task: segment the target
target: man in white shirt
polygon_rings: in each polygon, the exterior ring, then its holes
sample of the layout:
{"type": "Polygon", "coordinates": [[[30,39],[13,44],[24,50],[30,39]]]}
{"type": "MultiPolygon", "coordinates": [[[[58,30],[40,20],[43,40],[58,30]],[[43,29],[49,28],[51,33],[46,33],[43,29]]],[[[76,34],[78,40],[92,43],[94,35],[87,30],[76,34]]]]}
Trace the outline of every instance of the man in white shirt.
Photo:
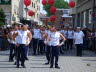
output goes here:
{"type": "Polygon", "coordinates": [[[44,64],[47,65],[50,63],[51,53],[50,51],[51,47],[51,41],[49,41],[50,35],[51,37],[51,27],[47,29],[47,31],[43,36],[44,42],[46,46],[46,57],[48,62],[44,64]]]}
{"type": "Polygon", "coordinates": [[[33,55],[36,55],[36,53],[38,45],[40,32],[39,26],[36,26],[35,30],[34,28],[33,31],[33,53],[34,51],[33,55]]]}
{"type": "Polygon", "coordinates": [[[80,27],[77,27],[77,30],[74,34],[73,39],[74,37],[74,42],[77,48],[77,52],[76,55],[78,56],[82,56],[82,49],[83,45],[82,47],[83,43],[83,40],[84,34],[80,29],[80,27]]]}
{"type": "MultiPolygon", "coordinates": [[[[67,35],[68,31],[67,27],[64,27],[64,30],[62,31],[63,33],[63,35],[67,40],[67,35]]],[[[67,49],[67,42],[69,41],[66,40],[64,44],[64,48],[67,49]]]]}
{"type": "Polygon", "coordinates": [[[68,41],[67,44],[67,49],[70,50],[68,49],[72,50],[73,40],[74,30],[73,32],[72,27],[69,27],[69,29],[67,33],[68,33],[67,40],[68,41]]]}
{"type": "Polygon", "coordinates": [[[10,51],[9,62],[12,61],[13,61],[13,59],[16,55],[16,39],[17,38],[13,39],[14,32],[15,34],[18,30],[18,26],[15,26],[11,32],[10,31],[9,38],[11,39],[8,39],[10,43],[10,51]]]}
{"type": "MultiPolygon", "coordinates": [[[[64,45],[63,44],[60,48],[60,53],[63,54],[64,54],[64,50],[63,52],[64,48],[63,49],[64,45]]],[[[58,29],[58,32],[62,34],[63,34],[63,29],[61,28],[62,29],[58,29]]],[[[60,42],[62,42],[62,38],[60,38],[60,42]]]]}
{"type": "Polygon", "coordinates": [[[14,39],[15,39],[17,36],[19,40],[18,40],[16,45],[17,47],[17,68],[19,68],[19,61],[21,61],[21,65],[24,69],[25,67],[25,63],[24,65],[26,56],[26,51],[25,51],[27,46],[28,46],[30,42],[32,39],[32,34],[26,30],[27,26],[23,25],[22,28],[23,29],[19,31],[13,35],[14,39]],[[28,39],[29,37],[29,41],[28,39]]]}
{"type": "Polygon", "coordinates": [[[38,48],[38,54],[44,54],[44,46],[45,44],[44,43],[43,36],[45,32],[44,31],[44,27],[40,27],[39,39],[38,48]]]}
{"type": "Polygon", "coordinates": [[[54,27],[50,30],[52,31],[51,35],[49,39],[50,42],[51,40],[51,47],[52,45],[51,52],[51,61],[50,68],[53,68],[54,62],[54,57],[55,59],[55,68],[60,69],[59,65],[58,67],[59,54],[59,47],[63,44],[64,44],[65,39],[66,40],[64,36],[60,33],[59,33],[55,27],[54,27]],[[60,42],[60,37],[63,39],[61,43],[60,42]]]}

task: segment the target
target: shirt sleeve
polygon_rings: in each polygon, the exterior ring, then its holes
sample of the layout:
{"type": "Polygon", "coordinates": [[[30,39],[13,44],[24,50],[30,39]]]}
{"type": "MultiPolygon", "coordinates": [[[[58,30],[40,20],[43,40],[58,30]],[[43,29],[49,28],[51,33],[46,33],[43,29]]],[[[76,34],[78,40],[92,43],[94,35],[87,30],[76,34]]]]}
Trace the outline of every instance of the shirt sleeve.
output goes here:
{"type": "Polygon", "coordinates": [[[73,39],[76,39],[76,34],[74,32],[73,39]]]}
{"type": "Polygon", "coordinates": [[[85,36],[83,32],[82,33],[82,37],[84,37],[85,36]]]}

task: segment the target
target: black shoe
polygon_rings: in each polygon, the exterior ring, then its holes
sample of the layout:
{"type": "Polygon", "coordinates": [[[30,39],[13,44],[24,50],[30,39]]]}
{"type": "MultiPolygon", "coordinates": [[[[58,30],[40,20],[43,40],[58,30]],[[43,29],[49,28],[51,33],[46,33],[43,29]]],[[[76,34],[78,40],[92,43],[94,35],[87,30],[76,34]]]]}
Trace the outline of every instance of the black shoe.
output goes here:
{"type": "Polygon", "coordinates": [[[44,64],[47,65],[50,63],[48,62],[46,63],[44,64]]]}
{"type": "Polygon", "coordinates": [[[60,67],[59,66],[55,66],[55,68],[60,69],[60,67]]]}
{"type": "Polygon", "coordinates": [[[16,65],[16,62],[13,64],[16,65]]]}
{"type": "Polygon", "coordinates": [[[33,53],[33,55],[36,55],[36,53],[33,53]]]}
{"type": "Polygon", "coordinates": [[[59,52],[62,54],[64,54],[64,52],[59,52]]]}
{"type": "Polygon", "coordinates": [[[19,68],[19,66],[15,67],[18,68],[19,68]]]}
{"type": "Polygon", "coordinates": [[[25,60],[29,60],[27,56],[25,59],[25,60]]]}
{"type": "Polygon", "coordinates": [[[9,60],[9,62],[14,62],[14,60],[9,60]]]}
{"type": "Polygon", "coordinates": [[[53,66],[50,66],[50,68],[53,68],[53,66]]]}
{"type": "Polygon", "coordinates": [[[25,68],[26,68],[26,66],[21,64],[22,67],[25,68]]]}

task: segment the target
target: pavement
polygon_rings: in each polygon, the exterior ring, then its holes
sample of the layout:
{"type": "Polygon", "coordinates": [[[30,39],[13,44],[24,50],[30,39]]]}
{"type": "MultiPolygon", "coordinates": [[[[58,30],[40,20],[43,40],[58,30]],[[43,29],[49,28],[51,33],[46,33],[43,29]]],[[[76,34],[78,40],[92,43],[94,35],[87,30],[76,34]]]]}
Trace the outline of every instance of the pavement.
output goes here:
{"type": "Polygon", "coordinates": [[[59,62],[59,66],[62,68],[58,69],[54,69],[56,68],[50,69],[49,66],[51,65],[44,65],[44,63],[46,62],[46,58],[45,55],[42,55],[32,56],[32,52],[33,51],[29,50],[29,58],[28,56],[29,60],[27,62],[26,60],[25,66],[26,64],[26,68],[21,68],[23,67],[17,68],[16,67],[14,64],[14,62],[8,62],[9,58],[8,60],[9,50],[6,51],[0,51],[0,72],[96,72],[96,53],[89,51],[83,51],[83,56],[81,57],[76,57],[75,54],[75,50],[71,51],[65,51],[63,55],[60,55],[59,62]]]}

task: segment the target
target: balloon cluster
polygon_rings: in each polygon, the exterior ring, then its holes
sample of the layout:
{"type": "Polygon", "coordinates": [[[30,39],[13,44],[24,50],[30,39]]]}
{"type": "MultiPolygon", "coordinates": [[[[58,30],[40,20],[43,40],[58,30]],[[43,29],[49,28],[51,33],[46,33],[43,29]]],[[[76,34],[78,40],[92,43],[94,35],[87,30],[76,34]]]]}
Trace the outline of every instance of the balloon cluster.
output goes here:
{"type": "MultiPolygon", "coordinates": [[[[30,5],[31,4],[31,0],[24,0],[24,3],[26,7],[30,5]]],[[[29,10],[28,13],[29,16],[33,16],[34,14],[35,13],[31,10],[29,10]]]]}
{"type": "MultiPolygon", "coordinates": [[[[54,4],[54,0],[42,0],[42,4],[45,5],[47,4],[52,5],[54,4]]],[[[50,9],[50,13],[55,13],[56,11],[56,7],[54,6],[53,5],[50,9]]],[[[51,15],[53,16],[50,16],[50,21],[55,21],[56,19],[55,15],[51,15]]]]}

